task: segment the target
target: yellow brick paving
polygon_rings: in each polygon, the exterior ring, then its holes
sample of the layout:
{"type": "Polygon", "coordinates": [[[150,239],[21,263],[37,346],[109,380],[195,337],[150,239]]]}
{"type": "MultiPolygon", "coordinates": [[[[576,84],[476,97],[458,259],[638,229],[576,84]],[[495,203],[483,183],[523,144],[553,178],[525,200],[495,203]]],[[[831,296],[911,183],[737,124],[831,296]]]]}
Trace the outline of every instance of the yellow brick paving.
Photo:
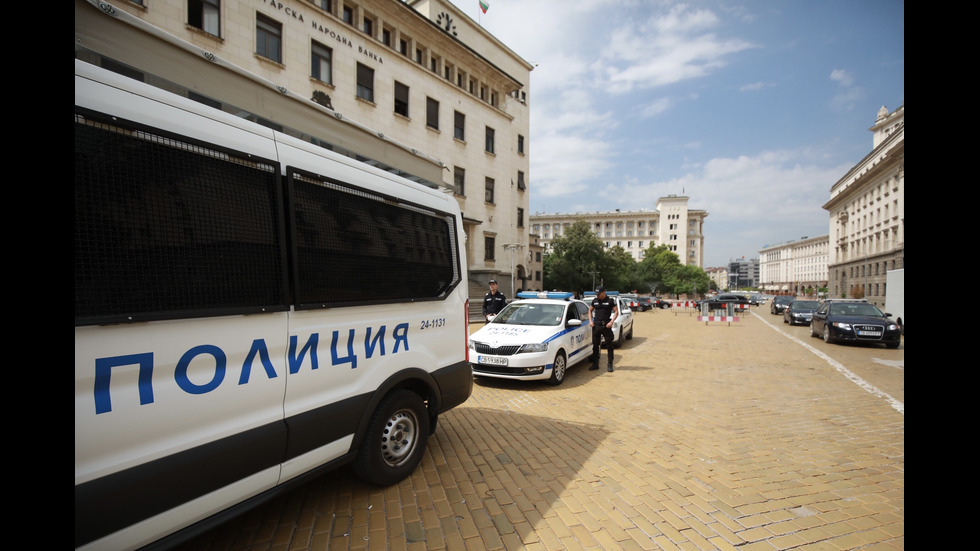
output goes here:
{"type": "MultiPolygon", "coordinates": [[[[655,311],[636,314],[634,338],[616,353],[615,372],[588,371],[581,364],[572,368],[562,386],[478,379],[470,400],[442,417],[421,465],[411,477],[390,488],[377,488],[359,482],[347,467],[328,474],[219,527],[183,547],[196,551],[237,550],[445,550],[449,551],[526,550],[836,551],[853,549],[887,551],[904,549],[904,414],[847,379],[824,360],[764,324],[762,308],[732,324],[699,322],[691,313],[655,311]]],[[[898,350],[874,349],[852,351],[904,362],[904,345],[898,350]]],[[[904,398],[904,367],[897,383],[904,398]]]]}

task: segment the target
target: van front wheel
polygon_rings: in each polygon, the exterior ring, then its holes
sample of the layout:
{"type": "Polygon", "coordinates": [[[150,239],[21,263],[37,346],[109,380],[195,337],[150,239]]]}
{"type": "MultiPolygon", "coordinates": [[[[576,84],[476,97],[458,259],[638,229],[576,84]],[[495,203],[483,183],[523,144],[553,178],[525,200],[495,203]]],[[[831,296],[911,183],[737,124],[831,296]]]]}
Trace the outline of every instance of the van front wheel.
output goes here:
{"type": "Polygon", "coordinates": [[[389,486],[402,480],[412,473],[421,460],[424,453],[429,432],[429,417],[425,404],[419,396],[412,392],[404,390],[396,390],[383,400],[373,414],[353,466],[355,473],[365,481],[382,486],[389,486]]]}

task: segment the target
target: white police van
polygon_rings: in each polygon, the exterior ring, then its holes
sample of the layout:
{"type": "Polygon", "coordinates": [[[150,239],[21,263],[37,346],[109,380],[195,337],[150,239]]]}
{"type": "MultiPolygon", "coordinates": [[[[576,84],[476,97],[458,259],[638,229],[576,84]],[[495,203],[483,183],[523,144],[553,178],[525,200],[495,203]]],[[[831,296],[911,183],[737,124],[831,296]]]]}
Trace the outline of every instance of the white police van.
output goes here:
{"type": "Polygon", "coordinates": [[[520,292],[516,300],[505,307],[493,320],[471,335],[469,340],[470,354],[474,376],[527,380],[546,380],[553,385],[560,385],[564,380],[567,368],[587,358],[591,353],[592,344],[587,305],[581,301],[572,299],[572,293],[545,292],[540,293],[520,292]]]}
{"type": "Polygon", "coordinates": [[[473,380],[467,354],[467,302],[462,217],[454,197],[201,104],[75,60],[75,548],[120,550],[175,544],[298,483],[346,463],[365,481],[387,486],[408,476],[420,462],[439,415],[469,398],[473,380]]]}

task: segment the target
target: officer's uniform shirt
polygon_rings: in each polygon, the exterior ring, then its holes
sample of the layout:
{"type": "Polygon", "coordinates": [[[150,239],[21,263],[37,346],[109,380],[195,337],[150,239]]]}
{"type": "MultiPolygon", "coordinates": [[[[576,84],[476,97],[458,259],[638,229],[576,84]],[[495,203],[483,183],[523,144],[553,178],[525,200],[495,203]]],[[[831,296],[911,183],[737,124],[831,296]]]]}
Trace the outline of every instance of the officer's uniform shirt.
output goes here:
{"type": "Polygon", "coordinates": [[[605,298],[594,298],[592,302],[593,314],[593,323],[597,326],[603,326],[609,322],[612,318],[612,314],[616,305],[616,299],[607,294],[605,298]]]}
{"type": "Polygon", "coordinates": [[[501,311],[506,305],[506,298],[499,290],[495,293],[488,292],[485,296],[483,308],[483,315],[486,316],[491,314],[495,315],[501,311]]]}

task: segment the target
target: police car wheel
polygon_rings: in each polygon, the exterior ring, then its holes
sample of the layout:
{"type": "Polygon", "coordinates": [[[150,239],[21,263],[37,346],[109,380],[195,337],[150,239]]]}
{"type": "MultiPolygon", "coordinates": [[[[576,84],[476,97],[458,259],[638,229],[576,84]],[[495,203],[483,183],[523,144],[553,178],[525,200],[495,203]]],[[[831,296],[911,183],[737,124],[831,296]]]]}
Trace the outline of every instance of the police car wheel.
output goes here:
{"type": "Polygon", "coordinates": [[[397,390],[383,400],[373,414],[353,466],[355,472],[362,480],[382,486],[387,486],[398,482],[410,475],[421,460],[424,453],[429,433],[429,417],[425,404],[417,394],[404,390],[397,390]]]}
{"type": "Polygon", "coordinates": [[[564,380],[567,368],[567,362],[564,353],[559,351],[556,355],[553,365],[551,376],[548,381],[551,385],[556,386],[560,385],[564,380]]]}

